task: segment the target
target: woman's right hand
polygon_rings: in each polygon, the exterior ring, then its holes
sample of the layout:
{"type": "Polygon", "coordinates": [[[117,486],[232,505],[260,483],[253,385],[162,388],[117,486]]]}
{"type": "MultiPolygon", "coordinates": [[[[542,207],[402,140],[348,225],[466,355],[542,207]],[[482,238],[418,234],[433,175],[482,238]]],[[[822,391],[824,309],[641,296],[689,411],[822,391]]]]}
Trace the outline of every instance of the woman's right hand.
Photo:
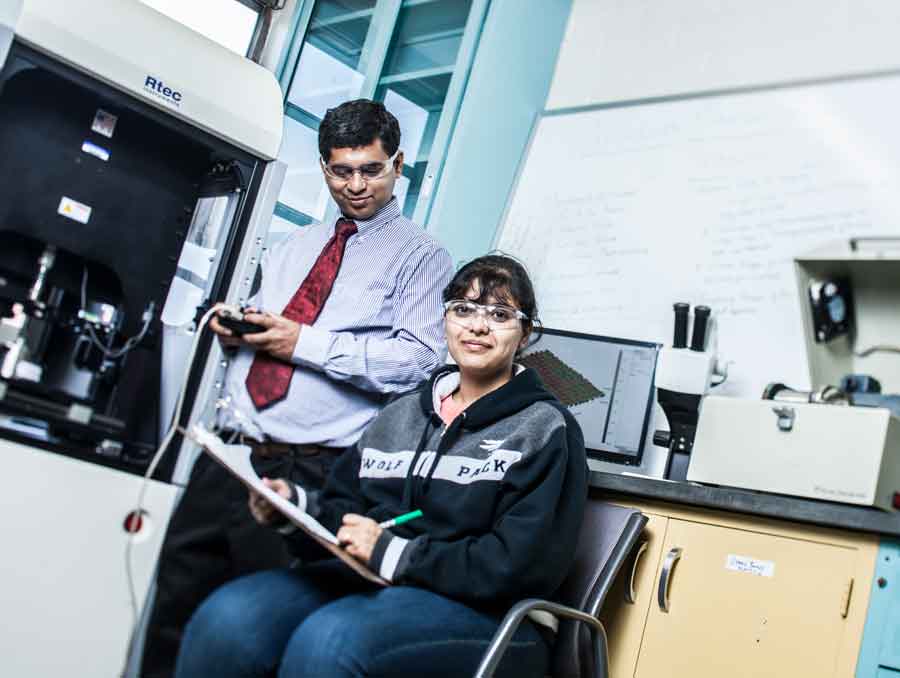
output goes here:
{"type": "MultiPolygon", "coordinates": [[[[281,514],[263,495],[251,490],[248,503],[251,514],[256,521],[260,524],[266,526],[273,524],[281,514]]],[[[290,501],[292,494],[291,489],[287,481],[283,479],[274,479],[262,478],[263,484],[284,498],[290,501]]]]}

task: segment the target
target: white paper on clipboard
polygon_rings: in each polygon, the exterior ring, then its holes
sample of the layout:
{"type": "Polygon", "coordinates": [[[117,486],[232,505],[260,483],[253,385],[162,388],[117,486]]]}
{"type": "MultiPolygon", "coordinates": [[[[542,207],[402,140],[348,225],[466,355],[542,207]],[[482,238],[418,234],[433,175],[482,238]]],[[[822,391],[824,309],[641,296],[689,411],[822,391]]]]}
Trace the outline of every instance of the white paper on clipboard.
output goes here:
{"type": "Polygon", "coordinates": [[[239,479],[246,486],[263,495],[270,503],[293,523],[364,578],[380,585],[386,585],[389,583],[339,547],[337,537],[311,516],[266,486],[254,470],[250,460],[250,447],[235,445],[227,445],[216,435],[199,424],[195,424],[189,431],[183,431],[189,438],[201,446],[207,453],[239,479]]]}

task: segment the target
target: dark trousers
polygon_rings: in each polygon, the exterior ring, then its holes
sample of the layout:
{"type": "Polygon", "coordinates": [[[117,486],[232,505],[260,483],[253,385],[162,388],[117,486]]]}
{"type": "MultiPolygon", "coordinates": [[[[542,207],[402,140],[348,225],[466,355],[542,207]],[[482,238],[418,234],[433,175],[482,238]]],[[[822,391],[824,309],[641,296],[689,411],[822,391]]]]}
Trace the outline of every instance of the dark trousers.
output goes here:
{"type": "MultiPolygon", "coordinates": [[[[247,489],[220,465],[204,454],[198,458],[184,493],[170,521],[161,551],[158,567],[156,594],[146,636],[140,674],[142,678],[170,678],[173,672],[184,628],[196,608],[214,590],[223,584],[242,575],[268,569],[287,566],[293,559],[287,551],[283,538],[273,529],[259,526],[249,513],[247,489]]],[[[287,454],[269,458],[252,457],[258,475],[273,478],[286,478],[308,487],[321,487],[337,455],[330,451],[314,455],[287,454]]]]}

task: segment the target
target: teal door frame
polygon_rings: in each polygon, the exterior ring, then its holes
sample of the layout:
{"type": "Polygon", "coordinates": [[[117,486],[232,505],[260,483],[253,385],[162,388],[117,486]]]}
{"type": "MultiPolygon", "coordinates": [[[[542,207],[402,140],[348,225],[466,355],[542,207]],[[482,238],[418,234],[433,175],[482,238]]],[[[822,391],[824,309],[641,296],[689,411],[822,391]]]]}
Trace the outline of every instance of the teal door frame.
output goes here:
{"type": "Polygon", "coordinates": [[[857,665],[856,678],[886,678],[890,676],[900,678],[900,541],[883,539],[879,546],[874,575],[871,586],[868,610],[857,665]]]}
{"type": "Polygon", "coordinates": [[[489,250],[503,215],[536,117],[544,108],[573,0],[541,0],[539,11],[523,11],[523,0],[493,0],[488,11],[429,215],[427,229],[448,248],[457,264],[469,260],[489,250]]]}

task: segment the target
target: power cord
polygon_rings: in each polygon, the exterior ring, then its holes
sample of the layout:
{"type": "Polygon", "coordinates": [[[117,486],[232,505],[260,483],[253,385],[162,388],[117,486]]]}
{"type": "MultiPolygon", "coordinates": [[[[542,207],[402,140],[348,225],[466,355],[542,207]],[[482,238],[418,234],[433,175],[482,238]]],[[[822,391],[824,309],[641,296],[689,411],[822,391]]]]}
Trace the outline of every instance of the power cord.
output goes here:
{"type": "MultiPolygon", "coordinates": [[[[156,469],[163,455],[169,446],[175,434],[181,417],[185,394],[190,371],[186,369],[184,377],[174,411],[171,425],[151,460],[142,479],[135,507],[131,515],[140,518],[143,513],[143,505],[149,481],[156,469]]],[[[134,583],[132,556],[132,548],[134,541],[134,533],[129,530],[129,536],[126,543],[125,556],[125,569],[133,618],[132,639],[136,631],[139,618],[137,596],[134,583]]],[[[198,324],[187,363],[189,366],[193,362],[203,331],[216,310],[214,306],[204,314],[198,324]]]]}
{"type": "Polygon", "coordinates": [[[730,367],[733,363],[733,361],[720,362],[717,358],[714,363],[711,379],[710,388],[714,388],[722,385],[728,380],[730,367]],[[712,381],[712,377],[719,377],[717,381],[712,381]]]}
{"type": "Polygon", "coordinates": [[[900,345],[875,345],[858,352],[854,352],[855,357],[866,357],[873,353],[879,352],[896,353],[900,353],[900,345]]]}

